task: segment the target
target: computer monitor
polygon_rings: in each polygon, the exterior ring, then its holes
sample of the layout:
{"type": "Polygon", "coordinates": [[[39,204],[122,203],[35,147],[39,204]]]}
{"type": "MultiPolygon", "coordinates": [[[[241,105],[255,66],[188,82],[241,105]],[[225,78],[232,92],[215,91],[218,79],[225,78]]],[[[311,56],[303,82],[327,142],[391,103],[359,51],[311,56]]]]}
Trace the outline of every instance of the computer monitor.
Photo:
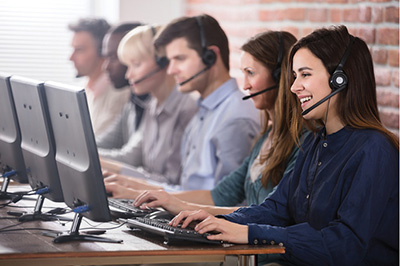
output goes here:
{"type": "Polygon", "coordinates": [[[33,220],[53,220],[62,218],[55,215],[41,212],[44,199],[47,198],[56,202],[63,202],[64,199],[55,159],[55,143],[47,106],[43,82],[38,81],[22,77],[12,76],[10,82],[21,135],[21,147],[30,186],[39,196],[33,213],[24,215],[19,218],[20,221],[33,220]]]}
{"type": "Polygon", "coordinates": [[[57,149],[56,152],[56,160],[63,191],[65,203],[76,213],[70,234],[62,235],[55,238],[54,242],[61,242],[73,240],[81,240],[115,242],[121,242],[118,240],[114,240],[88,235],[79,234],[79,226],[82,219],[84,217],[97,222],[106,222],[111,220],[110,212],[96,145],[86,99],[86,95],[84,90],[76,87],[54,82],[45,82],[44,86],[49,108],[49,112],[57,149]]]}
{"type": "Polygon", "coordinates": [[[7,188],[11,178],[12,179],[20,183],[28,183],[28,178],[26,172],[24,161],[21,148],[21,136],[14,104],[13,96],[10,85],[10,78],[11,76],[4,73],[0,73],[0,160],[1,174],[4,179],[0,193],[0,198],[8,198],[7,188]]]}

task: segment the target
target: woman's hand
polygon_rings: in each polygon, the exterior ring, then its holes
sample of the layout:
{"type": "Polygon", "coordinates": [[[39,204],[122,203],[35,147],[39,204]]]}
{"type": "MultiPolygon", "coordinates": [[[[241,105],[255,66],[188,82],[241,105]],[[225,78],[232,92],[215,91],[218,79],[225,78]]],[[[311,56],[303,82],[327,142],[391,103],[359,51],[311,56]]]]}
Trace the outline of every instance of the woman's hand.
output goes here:
{"type": "Polygon", "coordinates": [[[161,207],[174,214],[178,213],[185,208],[185,202],[179,199],[174,196],[163,190],[147,190],[140,194],[136,199],[134,204],[136,207],[140,207],[144,209],[148,208],[161,207]]]}
{"type": "Polygon", "coordinates": [[[212,235],[209,235],[207,238],[211,240],[220,240],[232,243],[244,244],[248,243],[248,225],[242,225],[230,222],[222,218],[217,218],[203,210],[199,210],[197,211],[183,211],[181,212],[171,220],[170,225],[175,226],[182,222],[182,228],[187,227],[191,222],[200,220],[203,221],[196,225],[194,229],[199,233],[202,234],[213,231],[212,235]],[[215,235],[214,232],[220,232],[215,235]]]}
{"type": "Polygon", "coordinates": [[[107,192],[112,194],[112,198],[132,199],[136,199],[137,196],[142,193],[142,190],[137,190],[120,185],[120,184],[109,182],[110,183],[105,183],[105,187],[107,192]]]}

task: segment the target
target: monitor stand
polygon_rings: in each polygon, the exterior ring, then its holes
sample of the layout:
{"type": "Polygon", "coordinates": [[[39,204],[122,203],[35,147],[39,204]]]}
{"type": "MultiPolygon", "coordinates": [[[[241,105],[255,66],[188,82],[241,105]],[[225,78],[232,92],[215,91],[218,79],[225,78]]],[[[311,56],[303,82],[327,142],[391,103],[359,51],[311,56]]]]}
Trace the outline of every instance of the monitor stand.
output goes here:
{"type": "Polygon", "coordinates": [[[33,213],[21,213],[19,218],[18,219],[19,222],[36,221],[34,220],[47,221],[53,221],[57,220],[66,221],[71,221],[72,219],[56,215],[52,213],[42,213],[42,208],[44,201],[45,197],[43,195],[39,195],[39,196],[36,202],[35,208],[33,213]]]}
{"type": "Polygon", "coordinates": [[[62,243],[74,241],[88,241],[99,242],[118,243],[122,243],[122,240],[116,240],[108,238],[102,237],[86,234],[81,234],[79,233],[79,229],[83,216],[81,213],[76,213],[72,223],[71,230],[67,233],[60,234],[53,232],[42,232],[43,235],[47,236],[54,237],[53,243],[62,243]]]}
{"type": "Polygon", "coordinates": [[[0,193],[0,200],[6,200],[12,199],[12,198],[11,194],[7,192],[7,189],[11,179],[8,175],[8,177],[5,177],[4,175],[3,173],[3,178],[4,178],[1,188],[0,193]]]}

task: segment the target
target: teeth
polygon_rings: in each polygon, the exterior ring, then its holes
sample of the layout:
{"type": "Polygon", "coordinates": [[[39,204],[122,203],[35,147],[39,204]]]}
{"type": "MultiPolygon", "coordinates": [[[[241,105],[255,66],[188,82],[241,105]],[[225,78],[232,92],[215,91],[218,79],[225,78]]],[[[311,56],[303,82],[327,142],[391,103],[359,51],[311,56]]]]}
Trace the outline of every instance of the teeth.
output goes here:
{"type": "Polygon", "coordinates": [[[301,98],[300,101],[302,103],[303,103],[312,99],[312,97],[303,97],[305,98],[301,98]]]}

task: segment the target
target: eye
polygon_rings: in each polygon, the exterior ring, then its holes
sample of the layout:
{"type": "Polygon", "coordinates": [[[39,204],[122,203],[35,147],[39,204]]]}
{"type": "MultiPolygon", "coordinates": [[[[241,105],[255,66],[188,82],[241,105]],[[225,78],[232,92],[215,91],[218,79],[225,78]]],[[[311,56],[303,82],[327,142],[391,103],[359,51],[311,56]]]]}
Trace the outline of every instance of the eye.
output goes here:
{"type": "Polygon", "coordinates": [[[304,72],[300,75],[302,75],[302,77],[307,78],[305,77],[311,76],[311,74],[304,72]]]}

